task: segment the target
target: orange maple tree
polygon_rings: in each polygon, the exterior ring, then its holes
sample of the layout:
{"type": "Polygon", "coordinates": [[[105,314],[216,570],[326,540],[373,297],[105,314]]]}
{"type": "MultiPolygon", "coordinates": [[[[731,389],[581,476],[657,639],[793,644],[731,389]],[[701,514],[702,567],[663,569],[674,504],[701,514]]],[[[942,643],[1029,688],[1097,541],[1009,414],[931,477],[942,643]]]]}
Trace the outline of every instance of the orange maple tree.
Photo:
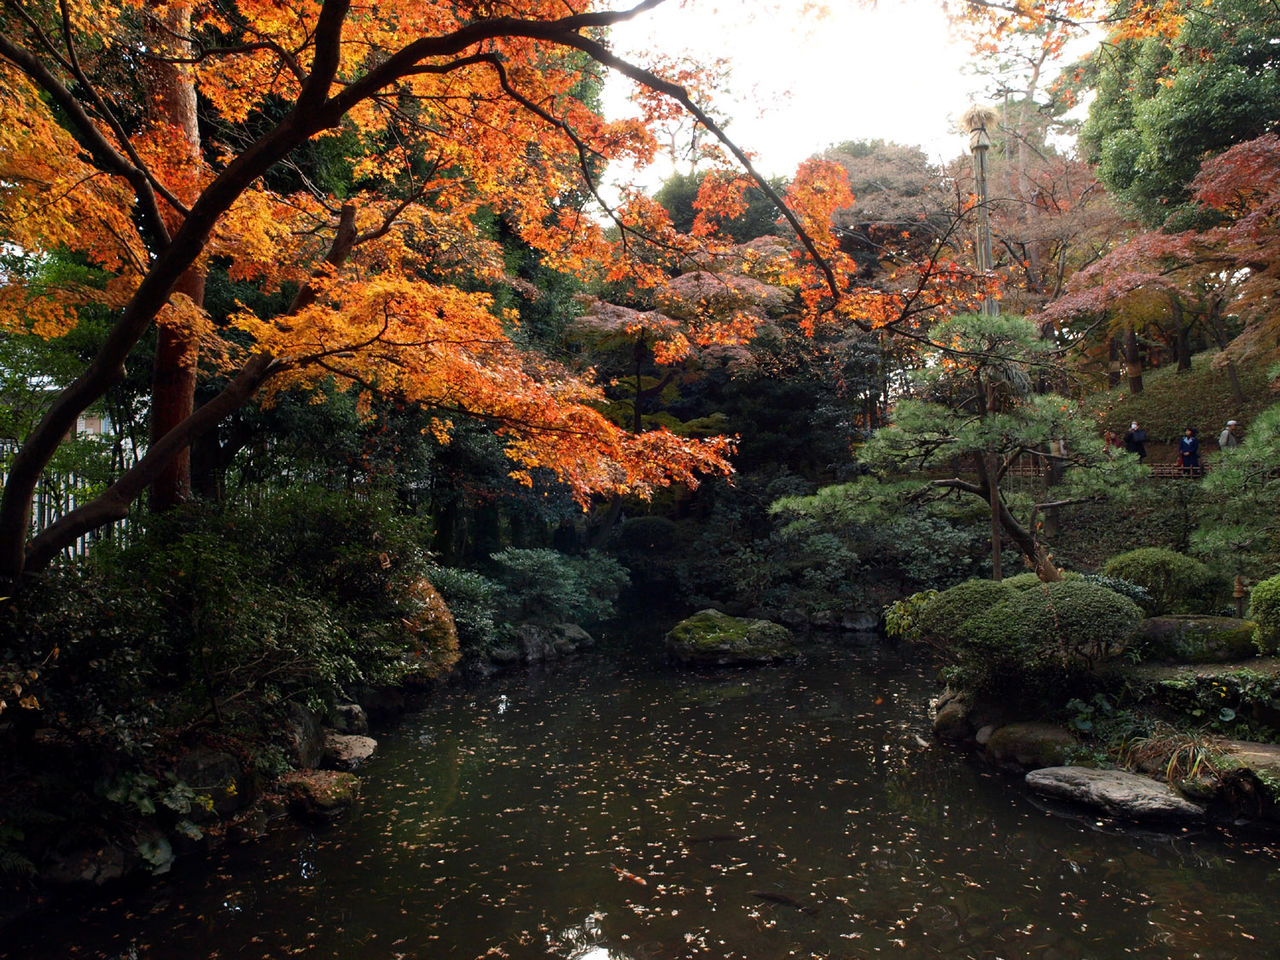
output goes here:
{"type": "MultiPolygon", "coordinates": [[[[652,288],[665,284],[668,264],[715,238],[678,236],[657,204],[635,193],[611,205],[598,193],[595,170],[610,159],[650,160],[656,147],[651,129],[679,108],[700,121],[749,172],[750,162],[677,82],[614,56],[602,31],[662,1],[646,0],[620,11],[549,0],[383,0],[239,0],[235,4],[173,0],[11,0],[0,15],[0,243],[36,258],[54,250],[83,258],[98,270],[101,282],[59,287],[8,276],[0,288],[0,329],[58,337],[90,303],[109,310],[114,321],[97,354],[56,398],[11,461],[0,509],[0,577],[9,580],[46,563],[78,535],[126,515],[132,500],[170,469],[170,496],[183,496],[183,456],[192,440],[257,394],[331,379],[358,390],[389,392],[436,412],[429,429],[446,438],[452,413],[479,415],[503,435],[517,476],[548,468],[584,502],[592,492],[639,493],[727,468],[728,439],[691,440],[660,430],[631,434],[601,416],[599,386],[513,344],[508,335],[515,320],[475,286],[504,280],[502,251],[479,224],[496,212],[553,269],[652,288]],[[152,436],[146,455],[103,494],[29,538],[31,500],[40,474],[80,414],[116,381],[150,329],[159,331],[152,436]],[[301,148],[333,136],[355,144],[349,191],[339,198],[275,175],[301,148]],[[288,309],[268,315],[245,307],[213,319],[202,308],[203,275],[212,264],[267,291],[294,292],[288,309]],[[616,70],[638,85],[637,117],[609,122],[575,93],[602,69],[616,70]],[[192,401],[199,363],[225,371],[226,388],[198,409],[192,401]],[[603,217],[566,196],[593,198],[603,217]]],[[[786,210],[810,259],[796,258],[794,279],[811,311],[830,311],[840,289],[827,234],[830,203],[839,194],[817,169],[802,178],[786,210]]]]}

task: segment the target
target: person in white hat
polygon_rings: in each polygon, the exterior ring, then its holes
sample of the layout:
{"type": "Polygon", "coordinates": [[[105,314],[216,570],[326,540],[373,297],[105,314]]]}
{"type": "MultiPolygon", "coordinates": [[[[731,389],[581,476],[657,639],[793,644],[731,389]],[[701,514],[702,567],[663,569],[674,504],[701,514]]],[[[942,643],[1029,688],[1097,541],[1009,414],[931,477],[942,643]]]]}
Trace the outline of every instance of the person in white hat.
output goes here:
{"type": "Polygon", "coordinates": [[[1220,449],[1224,450],[1237,447],[1240,443],[1236,433],[1237,421],[1233,420],[1228,420],[1225,427],[1221,432],[1218,438],[1218,444],[1220,449]]]}
{"type": "Polygon", "coordinates": [[[1147,454],[1145,446],[1147,438],[1146,431],[1141,428],[1135,420],[1123,437],[1124,446],[1127,451],[1138,455],[1140,463],[1144,461],[1147,454]]]}

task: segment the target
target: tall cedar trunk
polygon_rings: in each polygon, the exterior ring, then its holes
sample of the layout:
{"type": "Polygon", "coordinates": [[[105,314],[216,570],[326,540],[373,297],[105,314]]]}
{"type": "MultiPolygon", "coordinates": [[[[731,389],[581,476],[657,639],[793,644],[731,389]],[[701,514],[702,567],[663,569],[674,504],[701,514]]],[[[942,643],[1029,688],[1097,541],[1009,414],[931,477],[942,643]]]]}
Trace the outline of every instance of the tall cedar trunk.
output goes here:
{"type": "Polygon", "coordinates": [[[203,500],[221,502],[225,494],[224,481],[223,450],[218,437],[218,431],[212,430],[206,432],[194,440],[190,448],[190,464],[191,488],[194,495],[203,500]]]}
{"type": "MultiPolygon", "coordinates": [[[[989,448],[983,452],[974,454],[975,467],[988,501],[990,510],[992,565],[992,580],[1002,580],[1000,512],[1002,504],[999,490],[998,475],[998,456],[993,449],[989,448]]],[[[997,400],[993,383],[982,383],[979,377],[978,384],[982,391],[984,412],[988,414],[996,412],[997,400]]]]}
{"type": "Polygon", "coordinates": [[[1167,294],[1174,328],[1174,350],[1176,361],[1176,369],[1179,373],[1191,371],[1192,364],[1189,326],[1181,299],[1176,292],[1169,290],[1167,294]]]}
{"type": "MultiPolygon", "coordinates": [[[[152,445],[187,418],[194,409],[199,350],[196,332],[182,325],[160,324],[157,328],[157,343],[153,368],[150,436],[152,445]]],[[[181,148],[183,160],[191,165],[189,173],[200,170],[200,147],[195,86],[190,68],[164,59],[152,59],[143,73],[148,120],[152,126],[170,131],[175,151],[181,148]]],[[[192,50],[185,38],[191,34],[191,6],[179,3],[168,5],[154,5],[147,11],[146,32],[148,48],[175,59],[191,58],[192,50]]],[[[190,452],[185,446],[164,468],[151,484],[151,508],[161,511],[191,497],[190,452]]],[[[203,306],[205,279],[202,268],[194,264],[185,270],[174,286],[173,294],[187,296],[196,307],[203,306]]],[[[180,227],[181,213],[167,206],[162,210],[171,235],[180,227]]],[[[182,200],[191,202],[193,190],[177,192],[182,200]]]]}
{"type": "Polygon", "coordinates": [[[1002,507],[998,485],[996,481],[997,471],[996,456],[990,453],[985,459],[985,472],[987,476],[987,483],[989,503],[991,515],[992,549],[992,579],[997,581],[1003,579],[1001,557],[1002,545],[1000,515],[1002,507]]]}
{"type": "MultiPolygon", "coordinates": [[[[1219,351],[1225,351],[1228,344],[1228,338],[1221,318],[1222,302],[1221,297],[1215,296],[1209,302],[1206,313],[1209,328],[1219,351]]],[[[1232,391],[1233,398],[1237,406],[1243,406],[1245,399],[1237,367],[1233,359],[1227,357],[1225,365],[1232,391]]]]}
{"type": "Polygon", "coordinates": [[[1122,348],[1119,337],[1112,337],[1108,343],[1108,387],[1113,388],[1119,387],[1123,379],[1122,348]]]}
{"type": "Polygon", "coordinates": [[[1124,342],[1126,370],[1130,393],[1137,394],[1143,392],[1143,373],[1142,362],[1135,329],[1126,330],[1124,342]]]}

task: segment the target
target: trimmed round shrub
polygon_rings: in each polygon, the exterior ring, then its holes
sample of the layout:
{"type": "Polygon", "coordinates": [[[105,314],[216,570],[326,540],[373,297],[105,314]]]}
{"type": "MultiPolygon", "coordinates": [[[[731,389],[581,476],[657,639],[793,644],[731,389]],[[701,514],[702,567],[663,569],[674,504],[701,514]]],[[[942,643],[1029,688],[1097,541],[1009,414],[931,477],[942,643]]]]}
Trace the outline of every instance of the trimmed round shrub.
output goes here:
{"type": "Polygon", "coordinates": [[[1043,582],[1035,572],[1031,571],[1027,571],[1016,575],[1004,578],[1001,582],[1016,591],[1020,592],[1038,586],[1043,582]]]}
{"type": "MultiPolygon", "coordinates": [[[[1041,586],[1044,583],[1034,571],[1028,571],[1013,576],[1004,578],[1001,582],[1017,591],[1022,591],[1041,586]]],[[[1077,580],[1082,578],[1081,574],[1075,571],[1062,571],[1063,580],[1077,580]]]]}
{"type": "Polygon", "coordinates": [[[966,581],[939,593],[920,610],[914,626],[914,636],[922,641],[936,646],[947,647],[958,639],[964,624],[973,617],[1016,596],[1017,592],[1004,581],[976,579],[966,581]]]}
{"type": "Polygon", "coordinates": [[[1208,567],[1196,560],[1168,549],[1151,547],[1137,549],[1113,557],[1103,566],[1103,576],[1125,580],[1144,588],[1150,598],[1142,605],[1148,616],[1170,613],[1213,613],[1218,605],[1221,584],[1208,567]]]}
{"type": "Polygon", "coordinates": [[[1083,676],[1089,675],[1098,662],[1123,649],[1143,619],[1141,609],[1132,601],[1104,587],[1082,580],[1064,580],[1014,594],[1011,598],[975,612],[956,632],[960,640],[952,652],[960,684],[972,689],[989,693],[1015,692],[1026,698],[1061,693],[1083,676]]]}
{"type": "Polygon", "coordinates": [[[1253,587],[1250,594],[1250,617],[1256,624],[1253,640],[1255,645],[1263,654],[1274,654],[1280,647],[1280,574],[1260,582],[1253,587]]]}

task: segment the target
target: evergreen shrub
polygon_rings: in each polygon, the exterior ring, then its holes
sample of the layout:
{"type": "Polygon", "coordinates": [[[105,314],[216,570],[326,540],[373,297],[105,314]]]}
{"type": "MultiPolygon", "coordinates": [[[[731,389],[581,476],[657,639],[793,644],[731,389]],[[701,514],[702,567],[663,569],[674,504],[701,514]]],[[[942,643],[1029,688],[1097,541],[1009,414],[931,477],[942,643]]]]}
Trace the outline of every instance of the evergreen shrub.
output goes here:
{"type": "Polygon", "coordinates": [[[882,612],[886,632],[889,636],[909,640],[916,640],[920,615],[938,595],[938,591],[930,589],[916,593],[887,605],[882,612]]]}
{"type": "Polygon", "coordinates": [[[1083,580],[1104,587],[1131,600],[1141,608],[1146,609],[1146,605],[1151,602],[1151,595],[1149,590],[1142,586],[1131,581],[1118,577],[1107,576],[1103,574],[1094,573],[1084,575],[1083,580]]]}
{"type": "Polygon", "coordinates": [[[1126,552],[1108,559],[1102,570],[1104,576],[1126,580],[1143,588],[1149,593],[1149,599],[1141,605],[1149,617],[1170,613],[1215,613],[1224,585],[1207,566],[1194,559],[1165,548],[1147,547],[1126,552]]]}
{"type": "MultiPolygon", "coordinates": [[[[1027,571],[1016,575],[1004,578],[1001,582],[1020,592],[1029,589],[1040,586],[1044,583],[1035,571],[1027,571]]],[[[1062,571],[1062,579],[1067,580],[1078,580],[1085,576],[1075,571],[1062,571]]]]}
{"type": "Polygon", "coordinates": [[[1132,601],[1104,587],[1082,580],[1064,580],[1014,594],[1010,599],[976,610],[959,628],[950,654],[956,680],[963,688],[987,694],[1013,695],[1032,700],[1073,690],[1101,659],[1120,651],[1135,632],[1142,618],[1142,610],[1132,601]]]}
{"type": "Polygon", "coordinates": [[[972,618],[1016,596],[1017,591],[1002,581],[974,579],[963,582],[939,593],[921,609],[915,620],[914,635],[918,640],[946,649],[961,639],[965,624],[972,618]]]}
{"type": "Polygon", "coordinates": [[[1005,585],[1019,592],[1039,586],[1043,582],[1035,572],[1031,571],[1027,571],[1016,575],[1004,578],[1001,582],[1005,585]]]}
{"type": "Polygon", "coordinates": [[[1254,634],[1254,643],[1263,654],[1273,654],[1280,650],[1280,574],[1255,584],[1250,593],[1250,617],[1257,625],[1254,634]]]}
{"type": "Polygon", "coordinates": [[[583,623],[599,621],[612,616],[620,589],[628,583],[628,572],[619,562],[592,550],[582,555],[572,555],[546,548],[530,549],[508,548],[490,556],[497,568],[494,576],[501,586],[500,611],[512,623],[530,622],[545,625],[564,622],[583,623]]]}
{"type": "Polygon", "coordinates": [[[462,652],[466,655],[486,653],[498,639],[497,615],[501,586],[495,581],[476,572],[455,567],[433,566],[428,571],[428,578],[443,597],[454,619],[462,652]]]}
{"type": "Polygon", "coordinates": [[[251,505],[222,510],[196,503],[152,519],[125,544],[101,543],[86,560],[59,564],[28,586],[7,627],[11,640],[0,653],[6,663],[42,664],[37,691],[44,723],[91,733],[106,750],[133,752],[143,730],[165,724],[242,720],[252,726],[284,700],[297,700],[321,711],[355,685],[382,685],[417,675],[436,676],[457,661],[457,637],[443,602],[429,585],[421,525],[400,513],[389,497],[358,498],[314,488],[262,495],[251,505]]]}

